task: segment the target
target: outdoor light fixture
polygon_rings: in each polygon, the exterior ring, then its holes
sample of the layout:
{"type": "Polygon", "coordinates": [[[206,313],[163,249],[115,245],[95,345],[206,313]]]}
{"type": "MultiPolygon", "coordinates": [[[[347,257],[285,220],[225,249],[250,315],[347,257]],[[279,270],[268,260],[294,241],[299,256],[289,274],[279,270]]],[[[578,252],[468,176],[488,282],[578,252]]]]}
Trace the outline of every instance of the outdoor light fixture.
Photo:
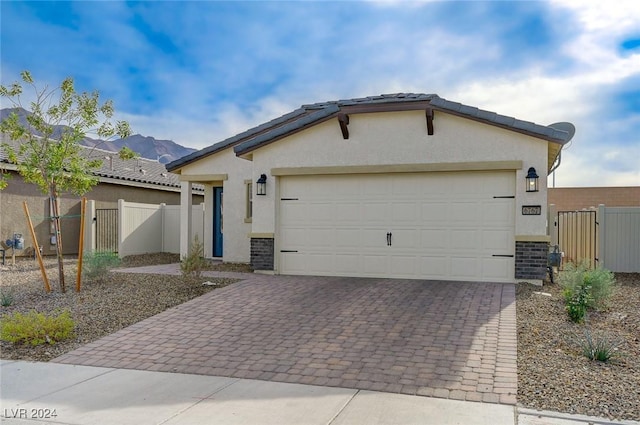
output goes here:
{"type": "Polygon", "coordinates": [[[526,179],[526,191],[529,192],[538,192],[538,182],[539,176],[538,176],[534,167],[530,167],[527,174],[526,179]]]}
{"type": "Polygon", "coordinates": [[[259,195],[266,195],[266,184],[267,178],[266,174],[261,174],[259,178],[256,182],[256,194],[259,195]]]}

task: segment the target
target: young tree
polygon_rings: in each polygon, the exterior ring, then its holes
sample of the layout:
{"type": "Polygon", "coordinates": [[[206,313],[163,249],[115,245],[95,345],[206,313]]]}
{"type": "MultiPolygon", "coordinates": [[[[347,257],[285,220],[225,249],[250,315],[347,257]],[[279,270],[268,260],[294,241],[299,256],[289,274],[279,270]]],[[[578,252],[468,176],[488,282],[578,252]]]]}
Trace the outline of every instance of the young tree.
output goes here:
{"type": "MultiPolygon", "coordinates": [[[[41,191],[50,197],[52,208],[51,216],[54,224],[60,288],[61,292],[65,292],[60,216],[57,201],[60,193],[69,192],[79,195],[87,193],[99,180],[92,172],[101,166],[101,159],[93,159],[81,153],[82,149],[80,143],[88,133],[97,134],[102,140],[117,136],[124,138],[130,134],[129,124],[125,121],[111,121],[114,113],[112,101],[100,102],[98,91],[77,93],[74,87],[73,79],[67,77],[59,86],[52,89],[46,86],[42,88],[37,87],[29,71],[23,71],[21,75],[22,83],[16,82],[7,87],[0,85],[0,96],[7,99],[16,107],[23,107],[20,98],[23,92],[22,84],[32,88],[35,98],[27,108],[32,112],[26,116],[26,124],[14,113],[0,123],[0,130],[20,145],[17,149],[6,143],[2,145],[11,163],[17,164],[17,170],[26,182],[36,184],[41,191]]],[[[6,180],[0,175],[0,189],[6,186],[6,180]]],[[[132,153],[123,152],[125,157],[132,153]]]]}

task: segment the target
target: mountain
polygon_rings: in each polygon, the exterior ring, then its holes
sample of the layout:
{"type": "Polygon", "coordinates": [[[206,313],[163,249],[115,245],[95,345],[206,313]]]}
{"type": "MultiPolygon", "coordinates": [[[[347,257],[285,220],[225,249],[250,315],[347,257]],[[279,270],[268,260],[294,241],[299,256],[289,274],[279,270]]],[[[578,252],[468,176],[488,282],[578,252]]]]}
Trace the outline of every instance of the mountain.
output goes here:
{"type": "MultiPolygon", "coordinates": [[[[188,148],[178,144],[170,140],[162,140],[149,136],[145,136],[136,134],[125,138],[107,141],[99,139],[85,138],[80,144],[89,147],[95,147],[104,150],[118,152],[121,148],[125,146],[138,153],[141,157],[158,161],[164,164],[175,160],[196,151],[196,149],[188,148]]],[[[13,112],[17,113],[22,124],[26,124],[26,117],[32,113],[22,108],[5,108],[0,110],[0,121],[4,120],[13,112]]],[[[53,138],[59,135],[68,127],[62,126],[54,126],[54,131],[53,138]]]]}

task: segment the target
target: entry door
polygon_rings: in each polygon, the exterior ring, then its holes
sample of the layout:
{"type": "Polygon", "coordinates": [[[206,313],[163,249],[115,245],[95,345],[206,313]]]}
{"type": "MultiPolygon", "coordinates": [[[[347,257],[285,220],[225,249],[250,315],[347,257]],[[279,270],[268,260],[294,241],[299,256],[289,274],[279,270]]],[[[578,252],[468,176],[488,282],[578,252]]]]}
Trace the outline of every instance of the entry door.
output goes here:
{"type": "Polygon", "coordinates": [[[223,187],[213,187],[214,194],[213,213],[214,211],[213,220],[213,257],[223,257],[223,218],[222,214],[223,204],[223,187]]]}

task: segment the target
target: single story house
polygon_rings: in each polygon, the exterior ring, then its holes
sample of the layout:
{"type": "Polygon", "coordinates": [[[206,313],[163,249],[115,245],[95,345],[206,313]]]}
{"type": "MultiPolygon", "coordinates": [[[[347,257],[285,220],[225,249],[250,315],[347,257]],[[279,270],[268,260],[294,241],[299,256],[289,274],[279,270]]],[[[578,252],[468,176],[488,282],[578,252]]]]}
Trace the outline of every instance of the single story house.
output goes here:
{"type": "Polygon", "coordinates": [[[435,94],[394,94],[310,104],[166,165],[169,171],[179,174],[182,183],[181,222],[181,255],[188,253],[191,221],[190,187],[197,183],[205,186],[205,255],[229,262],[250,262],[255,271],[278,274],[404,278],[510,282],[521,280],[538,281],[545,277],[549,239],[546,224],[547,198],[546,175],[557,165],[561,149],[572,138],[575,128],[569,123],[539,125],[443,99],[435,94]]]}
{"type": "MultiPolygon", "coordinates": [[[[181,198],[181,186],[177,175],[167,172],[165,165],[157,161],[143,158],[124,160],[119,158],[118,153],[95,148],[83,147],[81,152],[85,155],[102,160],[102,166],[94,172],[100,182],[84,195],[88,199],[96,201],[96,207],[100,209],[117,209],[119,199],[134,202],[156,204],[179,205],[181,198]]],[[[42,193],[36,185],[25,182],[18,173],[16,164],[10,163],[6,152],[0,148],[0,171],[9,174],[8,187],[0,191],[0,248],[5,249],[4,241],[13,237],[14,233],[22,234],[25,242],[25,250],[16,252],[17,255],[32,255],[34,246],[23,208],[23,200],[27,203],[38,241],[45,255],[54,255],[56,249],[52,222],[49,218],[51,209],[48,195],[42,193]]],[[[62,218],[63,254],[74,255],[78,253],[80,226],[80,197],[70,193],[60,193],[59,204],[62,218]]],[[[204,201],[202,187],[193,187],[192,202],[198,204],[204,201]]],[[[11,140],[6,134],[0,133],[0,143],[7,143],[17,150],[17,142],[11,140]]]]}

